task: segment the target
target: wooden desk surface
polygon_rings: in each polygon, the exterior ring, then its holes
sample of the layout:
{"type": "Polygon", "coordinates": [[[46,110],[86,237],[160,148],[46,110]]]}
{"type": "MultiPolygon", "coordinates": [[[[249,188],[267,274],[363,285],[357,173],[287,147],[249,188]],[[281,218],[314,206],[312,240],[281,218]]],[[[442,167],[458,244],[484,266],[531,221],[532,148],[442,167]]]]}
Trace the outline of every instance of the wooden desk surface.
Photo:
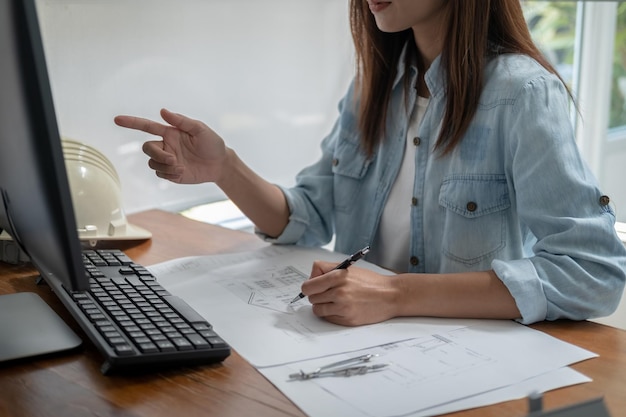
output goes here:
{"type": "MultiPolygon", "coordinates": [[[[249,364],[235,352],[221,364],[162,372],[134,377],[104,376],[100,373],[101,357],[47,286],[35,284],[36,273],[31,267],[0,264],[0,294],[28,291],[36,292],[56,310],[85,341],[80,351],[0,366],[0,416],[123,416],[152,417],[177,415],[182,417],[205,416],[233,417],[250,416],[304,416],[302,412],[249,364]]],[[[544,408],[550,409],[604,396],[612,417],[626,416],[626,332],[596,323],[559,321],[539,323],[533,327],[563,340],[598,353],[600,357],[577,364],[572,367],[592,378],[592,382],[548,392],[544,397],[544,408]]],[[[248,250],[266,245],[251,234],[233,231],[187,219],[179,215],[155,210],[128,216],[131,222],[153,232],[153,240],[116,244],[139,264],[148,265],[183,256],[223,253],[248,250]]],[[[452,414],[456,416],[526,416],[527,402],[522,399],[452,414]]]]}

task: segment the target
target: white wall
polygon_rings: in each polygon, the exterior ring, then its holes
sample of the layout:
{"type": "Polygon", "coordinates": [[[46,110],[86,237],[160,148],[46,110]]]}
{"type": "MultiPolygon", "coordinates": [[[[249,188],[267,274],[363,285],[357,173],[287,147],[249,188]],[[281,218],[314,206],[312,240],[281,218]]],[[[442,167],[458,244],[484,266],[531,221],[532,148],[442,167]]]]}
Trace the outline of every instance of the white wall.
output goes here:
{"type": "Polygon", "coordinates": [[[129,213],[155,207],[176,210],[195,204],[222,198],[221,192],[211,184],[188,186],[177,185],[155,178],[140,147],[148,135],[121,129],[113,124],[113,116],[124,113],[156,119],[162,106],[202,120],[213,128],[258,172],[271,181],[290,186],[297,170],[319,157],[319,141],[328,133],[337,114],[337,105],[353,73],[353,55],[345,0],[276,0],[270,3],[253,0],[105,0],[37,0],[38,8],[52,88],[61,134],[96,147],[110,159],[120,174],[125,210],[129,213]]]}

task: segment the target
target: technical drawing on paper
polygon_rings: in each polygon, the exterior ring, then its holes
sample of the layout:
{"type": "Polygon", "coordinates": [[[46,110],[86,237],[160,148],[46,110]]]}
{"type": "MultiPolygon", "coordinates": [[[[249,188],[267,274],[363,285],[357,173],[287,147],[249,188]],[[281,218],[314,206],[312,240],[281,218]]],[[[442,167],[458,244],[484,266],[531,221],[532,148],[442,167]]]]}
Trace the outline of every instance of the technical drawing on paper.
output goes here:
{"type": "Polygon", "coordinates": [[[233,277],[219,281],[220,285],[227,289],[248,304],[273,310],[286,313],[293,312],[289,307],[290,301],[299,293],[302,282],[306,280],[308,276],[291,265],[284,267],[273,267],[254,273],[252,277],[233,277]]]}
{"type": "Polygon", "coordinates": [[[487,354],[483,354],[454,341],[455,330],[450,332],[445,336],[438,334],[434,334],[399,343],[380,346],[382,356],[393,354],[400,346],[412,352],[412,361],[398,363],[410,363],[412,365],[396,366],[392,372],[387,375],[397,383],[405,387],[416,386],[426,383],[432,383],[440,378],[451,375],[458,375],[465,372],[469,372],[476,368],[486,366],[493,363],[494,359],[487,354]]]}

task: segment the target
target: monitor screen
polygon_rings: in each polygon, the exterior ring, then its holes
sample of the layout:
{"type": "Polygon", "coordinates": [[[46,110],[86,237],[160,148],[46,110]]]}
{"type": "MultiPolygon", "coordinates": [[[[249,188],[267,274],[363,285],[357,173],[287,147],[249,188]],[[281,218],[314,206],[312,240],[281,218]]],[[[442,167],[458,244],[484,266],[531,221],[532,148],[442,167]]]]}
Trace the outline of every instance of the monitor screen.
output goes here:
{"type": "MultiPolygon", "coordinates": [[[[62,286],[71,291],[87,290],[89,284],[84,271],[81,246],[76,225],[61,143],[55,115],[34,0],[0,0],[0,229],[5,230],[25,253],[41,275],[58,292],[62,286]]],[[[31,293],[0,294],[0,362],[69,349],[80,344],[80,340],[40,298],[31,293]]]]}
{"type": "Polygon", "coordinates": [[[67,177],[59,133],[56,120],[35,7],[33,0],[1,0],[0,19],[0,137],[0,228],[5,230],[29,257],[44,279],[57,278],[70,290],[86,290],[88,285],[82,265],[81,250],[67,177]]]}

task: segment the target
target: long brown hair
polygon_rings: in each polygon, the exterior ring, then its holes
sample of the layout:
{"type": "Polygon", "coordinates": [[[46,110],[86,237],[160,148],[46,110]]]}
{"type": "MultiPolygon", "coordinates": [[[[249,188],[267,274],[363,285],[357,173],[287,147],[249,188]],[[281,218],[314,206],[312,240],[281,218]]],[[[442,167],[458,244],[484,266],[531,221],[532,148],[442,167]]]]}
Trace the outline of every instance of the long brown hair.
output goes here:
{"type": "MultiPolygon", "coordinates": [[[[441,56],[441,62],[446,78],[446,105],[441,132],[434,147],[444,154],[450,152],[460,142],[474,115],[482,92],[484,68],[487,61],[493,55],[509,53],[519,53],[528,55],[552,73],[558,75],[533,42],[527,26],[519,0],[447,0],[448,29],[445,33],[444,47],[441,56]]],[[[420,59],[411,29],[396,33],[385,33],[379,30],[365,0],[350,0],[350,20],[352,35],[356,51],[356,88],[359,101],[358,110],[359,127],[362,134],[362,145],[370,156],[384,135],[388,104],[402,51],[406,44],[410,56],[420,59]]],[[[409,59],[404,66],[409,67],[409,59]]]]}

